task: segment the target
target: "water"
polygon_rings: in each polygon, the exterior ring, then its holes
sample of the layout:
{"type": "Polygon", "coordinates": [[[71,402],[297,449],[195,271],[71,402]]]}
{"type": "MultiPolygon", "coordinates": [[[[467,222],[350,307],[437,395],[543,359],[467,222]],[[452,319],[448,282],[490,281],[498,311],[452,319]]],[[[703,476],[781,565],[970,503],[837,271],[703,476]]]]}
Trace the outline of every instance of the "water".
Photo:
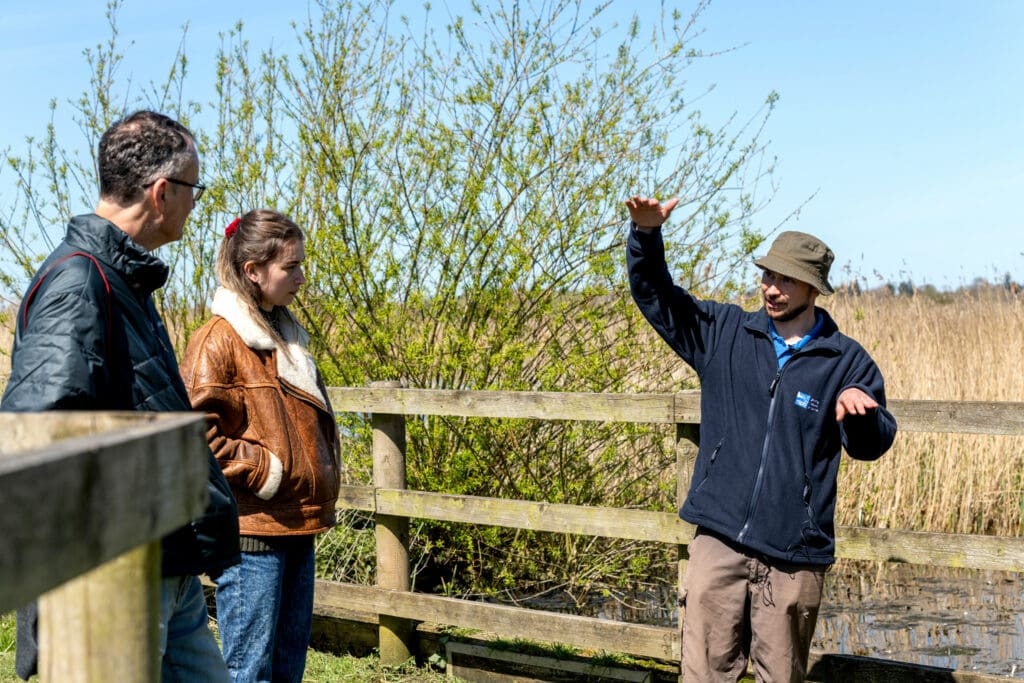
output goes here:
{"type": "Polygon", "coordinates": [[[813,647],[827,651],[870,656],[960,670],[1024,678],[1024,579],[1017,573],[925,567],[911,565],[858,563],[837,563],[828,576],[813,647]]]}
{"type": "MultiPolygon", "coordinates": [[[[827,652],[860,655],[979,673],[1002,675],[1024,680],[1024,576],[1015,573],[928,567],[898,564],[839,561],[826,576],[826,583],[813,648],[827,652]]],[[[569,600],[550,596],[529,602],[528,607],[662,626],[678,625],[675,587],[667,583],[641,592],[592,598],[582,609],[576,609],[569,600]]]]}

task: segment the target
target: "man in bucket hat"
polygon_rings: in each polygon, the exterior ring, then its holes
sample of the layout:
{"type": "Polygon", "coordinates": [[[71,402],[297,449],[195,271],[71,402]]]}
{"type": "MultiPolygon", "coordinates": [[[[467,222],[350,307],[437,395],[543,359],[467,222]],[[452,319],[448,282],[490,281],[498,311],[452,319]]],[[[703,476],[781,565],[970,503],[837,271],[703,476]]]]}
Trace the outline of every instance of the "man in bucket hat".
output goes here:
{"type": "Polygon", "coordinates": [[[834,562],[836,477],[842,447],[856,460],[876,460],[891,446],[896,432],[895,420],[885,407],[884,379],[873,360],[857,342],[841,334],[827,312],[814,306],[817,296],[834,292],[827,279],[834,254],[819,238],[801,232],[782,232],[765,255],[754,262],[761,270],[762,309],[749,313],[738,306],[699,299],[673,283],[665,261],[661,227],[679,201],[633,197],[626,202],[632,221],[626,247],[631,294],[645,317],[676,353],[697,372],[701,386],[700,444],[689,493],[679,515],[696,526],[683,588],[683,672],[685,681],[737,681],[751,660],[758,681],[804,681],[826,569],[834,562]]]}

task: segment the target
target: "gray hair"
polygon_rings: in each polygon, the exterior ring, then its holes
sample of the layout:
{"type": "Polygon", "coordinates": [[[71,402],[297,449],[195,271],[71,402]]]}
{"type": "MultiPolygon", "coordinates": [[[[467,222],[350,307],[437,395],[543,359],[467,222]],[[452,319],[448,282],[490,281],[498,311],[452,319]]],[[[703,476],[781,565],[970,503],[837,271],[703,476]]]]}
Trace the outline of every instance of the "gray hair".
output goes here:
{"type": "Polygon", "coordinates": [[[184,125],[162,114],[143,110],[124,117],[113,124],[101,137],[98,153],[98,165],[100,185],[100,196],[124,204],[134,202],[143,188],[162,177],[173,177],[181,174],[197,154],[193,135],[184,125]]]}

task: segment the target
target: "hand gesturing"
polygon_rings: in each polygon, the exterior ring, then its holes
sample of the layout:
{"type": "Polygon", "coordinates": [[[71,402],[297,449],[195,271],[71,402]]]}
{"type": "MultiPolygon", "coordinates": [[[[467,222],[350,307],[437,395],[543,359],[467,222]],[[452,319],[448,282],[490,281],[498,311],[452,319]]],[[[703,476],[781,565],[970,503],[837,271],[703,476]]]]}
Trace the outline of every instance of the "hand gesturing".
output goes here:
{"type": "Polygon", "coordinates": [[[842,392],[838,398],[836,406],[836,420],[840,422],[848,415],[864,415],[878,407],[878,403],[870,396],[858,388],[852,387],[842,392]]]}
{"type": "Polygon", "coordinates": [[[625,202],[633,222],[640,228],[655,228],[661,226],[667,219],[679,201],[678,198],[673,198],[662,204],[657,199],[634,196],[625,202]]]}

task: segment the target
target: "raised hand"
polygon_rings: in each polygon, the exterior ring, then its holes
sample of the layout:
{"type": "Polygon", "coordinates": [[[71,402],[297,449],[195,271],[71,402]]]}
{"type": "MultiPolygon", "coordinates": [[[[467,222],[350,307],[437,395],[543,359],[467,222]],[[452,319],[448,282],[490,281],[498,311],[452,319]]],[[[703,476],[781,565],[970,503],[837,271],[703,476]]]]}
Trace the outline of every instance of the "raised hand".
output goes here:
{"type": "Polygon", "coordinates": [[[655,228],[661,226],[668,218],[679,201],[678,198],[673,198],[662,204],[657,199],[637,196],[633,196],[625,202],[633,222],[640,228],[655,228]]]}

